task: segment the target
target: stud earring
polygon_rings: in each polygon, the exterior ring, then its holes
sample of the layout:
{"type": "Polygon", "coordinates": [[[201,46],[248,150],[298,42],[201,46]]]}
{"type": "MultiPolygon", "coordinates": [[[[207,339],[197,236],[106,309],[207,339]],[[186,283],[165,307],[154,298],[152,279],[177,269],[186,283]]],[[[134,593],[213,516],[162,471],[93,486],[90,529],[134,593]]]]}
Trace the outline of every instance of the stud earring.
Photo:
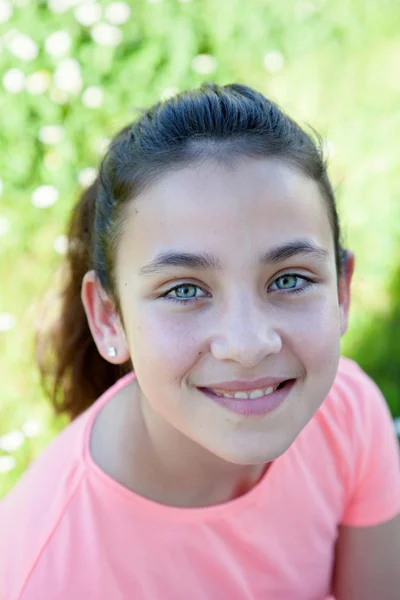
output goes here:
{"type": "Polygon", "coordinates": [[[109,346],[107,353],[109,357],[116,357],[117,353],[115,348],[111,346],[110,348],[109,346]]]}

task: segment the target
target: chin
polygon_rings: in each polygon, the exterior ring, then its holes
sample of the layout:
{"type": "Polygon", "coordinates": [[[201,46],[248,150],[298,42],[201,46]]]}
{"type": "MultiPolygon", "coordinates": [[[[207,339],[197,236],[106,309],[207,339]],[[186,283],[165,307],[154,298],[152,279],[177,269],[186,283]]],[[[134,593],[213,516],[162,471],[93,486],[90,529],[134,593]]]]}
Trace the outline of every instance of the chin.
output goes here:
{"type": "Polygon", "coordinates": [[[273,461],[286,452],[293,442],[295,438],[281,443],[277,446],[266,448],[265,445],[261,448],[249,448],[247,451],[236,449],[230,451],[227,449],[214,452],[219,457],[227,462],[240,466],[251,466],[266,464],[273,461]]]}

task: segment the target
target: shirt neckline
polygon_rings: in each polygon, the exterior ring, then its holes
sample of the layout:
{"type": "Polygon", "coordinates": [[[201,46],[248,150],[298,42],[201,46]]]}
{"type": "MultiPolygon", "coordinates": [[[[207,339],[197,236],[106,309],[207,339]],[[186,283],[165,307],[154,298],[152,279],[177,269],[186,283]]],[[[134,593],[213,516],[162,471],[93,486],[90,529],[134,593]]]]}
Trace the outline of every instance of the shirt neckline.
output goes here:
{"type": "Polygon", "coordinates": [[[90,441],[95,419],[102,409],[120,389],[124,388],[136,377],[132,371],[122,377],[103,394],[92,406],[84,431],[82,459],[88,474],[94,476],[97,482],[106,487],[129,510],[150,512],[154,516],[178,520],[205,520],[217,517],[223,513],[225,517],[241,509],[248,507],[253,507],[261,502],[266,492],[266,482],[269,487],[273,486],[273,480],[276,476],[290,448],[281,456],[274,460],[255,485],[247,492],[239,497],[223,503],[201,507],[178,507],[162,504],[142,496],[118,482],[99,467],[92,457],[90,450],[90,441]]]}

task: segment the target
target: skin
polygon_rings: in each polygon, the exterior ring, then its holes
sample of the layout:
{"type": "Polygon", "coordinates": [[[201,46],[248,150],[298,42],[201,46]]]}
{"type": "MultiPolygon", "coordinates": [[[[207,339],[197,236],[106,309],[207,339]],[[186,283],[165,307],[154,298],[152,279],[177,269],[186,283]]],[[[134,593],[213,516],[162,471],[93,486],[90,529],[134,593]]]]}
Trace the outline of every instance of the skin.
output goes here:
{"type": "MultiPolygon", "coordinates": [[[[131,434],[138,442],[131,452],[133,464],[127,466],[134,487],[154,478],[163,483],[158,500],[164,502],[173,486],[177,502],[185,496],[182,481],[192,490],[198,486],[198,471],[203,472],[217,496],[218,480],[224,486],[220,501],[226,500],[226,482],[240,478],[239,488],[244,486],[243,476],[248,473],[251,487],[266,465],[285,452],[324,400],[335,378],[339,360],[341,336],[346,329],[352,265],[338,292],[332,231],[324,201],[315,182],[277,160],[242,160],[234,169],[212,162],[168,173],[128,205],[125,228],[116,257],[117,286],[125,328],[121,325],[105,292],[101,290],[92,270],[83,280],[82,295],[92,333],[102,355],[106,357],[110,344],[117,349],[116,363],[132,358],[137,380],[125,394],[135,397],[135,403],[128,402],[126,421],[130,420],[131,434]],[[247,418],[228,411],[212,401],[197,389],[222,381],[253,380],[267,376],[297,379],[287,402],[266,416],[247,418]],[[168,266],[152,274],[140,274],[161,252],[208,253],[221,263],[221,269],[197,269],[168,266]],[[300,239],[310,241],[326,252],[325,260],[310,254],[299,254],[289,259],[266,265],[260,264],[260,256],[270,249],[300,239]],[[167,301],[161,296],[181,284],[191,285],[199,300],[188,304],[167,301]],[[307,277],[314,282],[299,295],[277,288],[277,278],[291,272],[299,277],[290,283],[297,288],[305,287],[307,277]]],[[[205,489],[199,489],[197,503],[207,502],[205,489]]]]}
{"type": "MultiPolygon", "coordinates": [[[[351,282],[355,257],[349,252],[346,273],[337,281],[332,231],[325,202],[316,183],[275,159],[242,159],[234,168],[210,162],[167,173],[127,206],[124,232],[116,256],[117,287],[125,328],[121,324],[111,301],[91,270],[83,279],[82,298],[91,331],[101,355],[108,361],[121,364],[131,357],[137,378],[109,403],[97,418],[91,440],[92,457],[106,472],[132,490],[155,501],[176,506],[204,506],[228,501],[250,489],[272,462],[287,450],[324,400],[334,380],[338,366],[341,337],[347,329],[351,282]],[[197,389],[219,381],[252,380],[268,376],[297,379],[287,400],[278,409],[262,417],[244,417],[225,410],[197,389]],[[221,268],[166,267],[150,274],[139,272],[164,252],[207,253],[221,263],[221,268]],[[301,239],[306,240],[325,250],[326,258],[302,253],[274,263],[260,264],[260,256],[272,248],[301,239]],[[172,288],[185,284],[190,295],[196,294],[199,301],[187,304],[167,301],[162,295],[177,296],[172,288]],[[305,277],[314,282],[300,294],[289,294],[288,289],[305,287],[305,277]],[[106,352],[113,345],[118,355],[111,359],[106,352]],[[278,278],[293,273],[298,276],[284,281],[278,278]]],[[[340,554],[347,557],[347,565],[339,560],[335,575],[338,600],[373,599],[366,585],[362,596],[345,590],[350,577],[367,581],[360,570],[367,537],[353,528],[343,528],[340,554]]],[[[391,545],[380,525],[371,540],[391,545]]]]}
{"type": "Polygon", "coordinates": [[[393,519],[379,525],[368,527],[339,527],[335,567],[333,578],[333,592],[336,600],[399,600],[400,580],[399,559],[400,553],[400,514],[393,519]]]}

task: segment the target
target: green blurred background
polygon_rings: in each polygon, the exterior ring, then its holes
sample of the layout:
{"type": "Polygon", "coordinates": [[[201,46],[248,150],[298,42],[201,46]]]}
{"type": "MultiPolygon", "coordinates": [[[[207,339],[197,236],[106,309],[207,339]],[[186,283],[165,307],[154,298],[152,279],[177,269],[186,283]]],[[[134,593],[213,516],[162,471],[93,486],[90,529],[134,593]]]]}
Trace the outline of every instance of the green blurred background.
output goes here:
{"type": "Polygon", "coordinates": [[[357,259],[350,328],[343,341],[343,353],[357,360],[382,388],[394,417],[400,417],[400,199],[399,155],[400,127],[398,60],[400,55],[400,4],[394,0],[277,1],[259,0],[140,0],[124,2],[61,0],[0,0],[0,382],[0,498],[11,488],[34,457],[68,421],[54,416],[42,393],[33,357],[33,339],[41,296],[53,285],[54,273],[65,253],[65,224],[71,208],[81,190],[92,181],[109,139],[124,125],[135,118],[138,109],[205,81],[248,83],[274,100],[303,125],[310,124],[323,135],[330,160],[330,175],[337,194],[346,245],[354,250],[357,259]]]}

